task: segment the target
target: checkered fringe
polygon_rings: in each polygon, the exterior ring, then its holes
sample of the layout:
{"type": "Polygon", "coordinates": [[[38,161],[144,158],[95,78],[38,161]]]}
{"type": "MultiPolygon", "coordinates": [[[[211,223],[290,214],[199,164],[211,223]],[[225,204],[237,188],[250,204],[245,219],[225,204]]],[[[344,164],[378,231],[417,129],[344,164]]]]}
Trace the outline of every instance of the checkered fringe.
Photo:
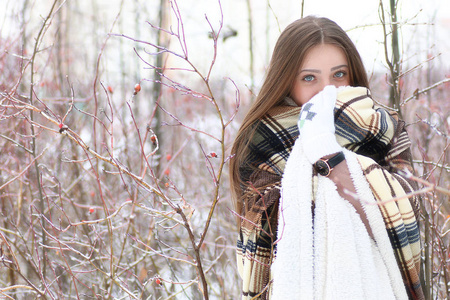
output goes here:
{"type": "MultiPolygon", "coordinates": [[[[419,198],[415,196],[405,196],[416,189],[415,183],[403,176],[405,171],[412,173],[410,147],[410,142],[404,127],[404,122],[397,119],[396,113],[389,113],[383,109],[374,107],[368,90],[364,88],[355,88],[339,94],[335,111],[336,137],[341,145],[357,153],[364,174],[379,205],[405,286],[410,299],[424,299],[419,277],[420,271],[420,235],[417,222],[419,207],[419,198]]],[[[237,246],[238,269],[243,281],[242,299],[270,299],[270,267],[276,253],[275,244],[281,179],[286,161],[299,134],[296,122],[301,108],[292,106],[279,106],[270,111],[257,126],[255,135],[250,146],[249,166],[256,166],[241,171],[243,179],[252,183],[243,193],[242,199],[244,208],[237,246]]]]}

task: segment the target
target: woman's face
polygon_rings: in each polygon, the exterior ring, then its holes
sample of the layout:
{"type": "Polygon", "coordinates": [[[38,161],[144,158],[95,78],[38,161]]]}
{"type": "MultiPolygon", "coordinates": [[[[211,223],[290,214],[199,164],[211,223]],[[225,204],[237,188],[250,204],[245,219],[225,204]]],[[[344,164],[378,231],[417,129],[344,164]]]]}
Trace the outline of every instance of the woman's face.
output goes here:
{"type": "Polygon", "coordinates": [[[336,87],[350,85],[349,68],[345,54],[341,48],[331,44],[320,44],[312,48],[307,52],[304,60],[300,67],[294,84],[290,94],[294,101],[300,106],[307,102],[327,85],[335,85],[336,87]]]}

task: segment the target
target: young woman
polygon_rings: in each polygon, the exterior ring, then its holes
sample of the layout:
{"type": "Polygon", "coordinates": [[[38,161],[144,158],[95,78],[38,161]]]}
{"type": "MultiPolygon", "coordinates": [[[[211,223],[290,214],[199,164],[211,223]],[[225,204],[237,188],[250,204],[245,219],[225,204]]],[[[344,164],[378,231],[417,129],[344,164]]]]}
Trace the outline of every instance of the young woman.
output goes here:
{"type": "Polygon", "coordinates": [[[394,113],[375,107],[370,95],[368,80],[362,61],[354,45],[344,31],[330,19],[309,16],[291,23],[281,34],[275,47],[266,77],[259,94],[246,116],[238,133],[232,149],[234,156],[230,163],[231,184],[240,218],[237,247],[238,269],[243,280],[242,299],[420,299],[424,298],[419,278],[420,269],[420,243],[417,222],[418,198],[409,194],[414,191],[415,184],[408,177],[408,172],[412,172],[410,146],[404,123],[394,113]]]}

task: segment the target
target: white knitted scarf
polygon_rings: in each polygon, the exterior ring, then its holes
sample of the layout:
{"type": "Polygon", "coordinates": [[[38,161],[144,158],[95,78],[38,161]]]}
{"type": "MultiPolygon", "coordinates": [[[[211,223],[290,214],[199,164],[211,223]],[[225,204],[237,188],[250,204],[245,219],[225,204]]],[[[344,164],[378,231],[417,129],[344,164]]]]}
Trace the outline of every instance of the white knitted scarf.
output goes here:
{"type": "Polygon", "coordinates": [[[382,217],[366,179],[363,174],[355,153],[344,149],[349,170],[359,198],[366,214],[375,239],[370,238],[362,221],[352,205],[338,194],[335,184],[328,178],[319,176],[316,184],[317,190],[313,192],[311,164],[305,158],[300,143],[296,143],[287,162],[282,182],[282,196],[280,200],[277,251],[272,270],[273,286],[271,299],[277,300],[292,299],[346,299],[408,299],[382,217]],[[314,219],[312,213],[312,197],[313,193],[315,202],[314,219]]]}

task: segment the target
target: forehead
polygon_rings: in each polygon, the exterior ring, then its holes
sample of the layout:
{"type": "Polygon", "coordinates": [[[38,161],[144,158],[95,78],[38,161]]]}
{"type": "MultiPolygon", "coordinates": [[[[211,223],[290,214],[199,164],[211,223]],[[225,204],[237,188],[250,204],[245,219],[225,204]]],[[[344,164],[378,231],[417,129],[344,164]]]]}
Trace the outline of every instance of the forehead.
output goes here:
{"type": "Polygon", "coordinates": [[[344,51],[339,47],[335,45],[331,44],[320,44],[313,47],[307,51],[304,59],[301,65],[301,69],[314,68],[322,68],[333,67],[339,65],[349,65],[344,51]]]}

